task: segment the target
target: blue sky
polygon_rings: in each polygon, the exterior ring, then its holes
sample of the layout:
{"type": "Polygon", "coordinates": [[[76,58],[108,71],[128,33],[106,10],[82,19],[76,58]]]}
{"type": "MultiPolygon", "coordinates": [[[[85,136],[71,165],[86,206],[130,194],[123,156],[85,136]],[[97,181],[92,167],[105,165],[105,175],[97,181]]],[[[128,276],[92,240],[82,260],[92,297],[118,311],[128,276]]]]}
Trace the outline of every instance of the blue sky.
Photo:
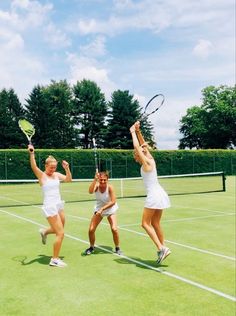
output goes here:
{"type": "Polygon", "coordinates": [[[152,120],[154,125],[156,142],[159,149],[176,149],[179,143],[179,121],[189,107],[201,104],[202,89],[210,85],[226,85],[233,86],[235,82],[235,4],[233,0],[84,0],[0,0],[0,89],[13,87],[23,103],[36,84],[48,85],[51,79],[58,80],[65,79],[73,85],[77,80],[88,79],[95,81],[109,100],[112,92],[118,89],[127,90],[143,105],[156,93],[163,93],[166,99],[165,105],[152,120]]]}

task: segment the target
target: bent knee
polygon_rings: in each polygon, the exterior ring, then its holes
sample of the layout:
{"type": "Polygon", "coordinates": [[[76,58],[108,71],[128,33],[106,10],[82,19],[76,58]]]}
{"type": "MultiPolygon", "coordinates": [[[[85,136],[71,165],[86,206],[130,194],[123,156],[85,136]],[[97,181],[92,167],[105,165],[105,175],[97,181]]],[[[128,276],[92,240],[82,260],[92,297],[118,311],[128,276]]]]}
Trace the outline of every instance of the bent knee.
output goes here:
{"type": "Polygon", "coordinates": [[[141,225],[141,227],[145,229],[149,226],[146,222],[142,222],[141,225]]]}
{"type": "Polygon", "coordinates": [[[64,232],[65,231],[61,230],[57,232],[56,231],[56,236],[62,239],[64,238],[64,232]]]}

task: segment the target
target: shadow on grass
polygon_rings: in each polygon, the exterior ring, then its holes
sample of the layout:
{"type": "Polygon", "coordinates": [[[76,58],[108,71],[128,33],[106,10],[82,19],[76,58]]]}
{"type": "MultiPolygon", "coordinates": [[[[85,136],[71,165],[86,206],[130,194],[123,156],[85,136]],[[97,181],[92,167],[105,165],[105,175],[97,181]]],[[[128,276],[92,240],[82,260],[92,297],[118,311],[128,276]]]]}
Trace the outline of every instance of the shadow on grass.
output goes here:
{"type": "Polygon", "coordinates": [[[94,252],[90,255],[86,255],[85,253],[85,249],[81,254],[81,256],[83,256],[87,257],[93,255],[109,254],[113,253],[114,251],[112,247],[108,246],[99,245],[98,247],[95,247],[94,252]]]}
{"type": "MultiPolygon", "coordinates": [[[[48,256],[40,254],[41,255],[37,255],[39,256],[29,261],[27,261],[27,256],[17,256],[12,258],[12,260],[20,263],[25,266],[26,265],[30,265],[36,263],[38,263],[44,265],[49,265],[49,264],[51,257],[52,256],[48,256]]],[[[59,257],[62,259],[63,259],[63,257],[59,257]]]]}
{"type": "Polygon", "coordinates": [[[129,264],[136,265],[136,267],[144,269],[154,270],[158,272],[162,272],[166,270],[163,269],[169,266],[165,264],[157,264],[156,260],[144,260],[140,258],[128,256],[126,258],[125,256],[120,258],[113,260],[120,264],[129,264]]]}

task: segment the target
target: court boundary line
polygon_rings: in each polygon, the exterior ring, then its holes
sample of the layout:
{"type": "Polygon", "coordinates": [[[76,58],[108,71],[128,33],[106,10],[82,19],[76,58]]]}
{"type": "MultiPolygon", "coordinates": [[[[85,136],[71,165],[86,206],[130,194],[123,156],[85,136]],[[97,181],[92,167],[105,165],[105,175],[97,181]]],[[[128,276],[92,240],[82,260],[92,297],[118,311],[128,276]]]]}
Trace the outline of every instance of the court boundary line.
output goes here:
{"type": "MultiPolygon", "coordinates": [[[[96,245],[97,248],[116,256],[127,260],[140,266],[142,266],[159,273],[166,275],[170,277],[191,285],[204,290],[229,300],[236,302],[236,297],[233,296],[220,291],[210,287],[208,287],[200,283],[193,281],[170,272],[164,271],[158,268],[153,267],[140,261],[134,259],[124,255],[119,255],[101,246],[96,245]]],[[[43,225],[35,221],[18,215],[10,212],[5,211],[1,209],[0,208],[0,212],[4,213],[11,216],[38,226],[41,227],[45,227],[45,225],[43,225]]],[[[71,239],[76,240],[83,243],[88,244],[88,241],[87,241],[66,233],[65,236],[71,239]]]]}
{"type": "MultiPolygon", "coordinates": [[[[209,215],[192,217],[188,217],[179,219],[172,219],[166,220],[162,220],[162,223],[175,222],[188,221],[202,219],[216,217],[233,216],[236,214],[234,213],[229,213],[225,214],[211,215],[209,215]]],[[[136,224],[128,224],[120,225],[120,227],[126,227],[130,226],[141,225],[138,223],[136,224]]]]}
{"type": "MultiPolygon", "coordinates": [[[[172,241],[166,239],[165,241],[171,244],[172,244],[185,248],[203,253],[223,258],[228,260],[235,261],[236,261],[236,258],[217,253],[210,251],[187,245],[186,245],[172,241]]],[[[148,237],[148,235],[146,233],[138,232],[134,230],[128,229],[118,225],[118,228],[121,230],[127,231],[132,233],[146,237],[148,237]]],[[[74,215],[67,214],[67,216],[81,220],[86,221],[90,221],[90,218],[76,216],[74,215]]],[[[109,226],[109,224],[105,222],[101,222],[102,225],[109,226]]]]}
{"type": "MultiPolygon", "coordinates": [[[[231,257],[205,250],[195,247],[186,245],[172,241],[168,240],[165,241],[173,244],[179,246],[196,251],[220,257],[231,260],[236,261],[236,259],[235,257],[231,257]]],[[[147,237],[147,235],[141,232],[139,232],[125,228],[119,225],[118,224],[118,228],[126,231],[147,237]]],[[[68,216],[78,218],[78,219],[90,221],[90,219],[71,215],[67,213],[68,216]]],[[[25,203],[25,206],[31,206],[35,208],[40,208],[41,210],[41,206],[32,205],[29,203],[25,203]]],[[[224,213],[224,215],[234,215],[234,213],[224,213]]],[[[21,202],[20,200],[10,199],[16,202],[21,202]]],[[[106,223],[102,222],[103,225],[109,225],[106,223]]],[[[222,212],[217,211],[213,211],[213,212],[222,213],[222,212]]],[[[222,215],[215,215],[216,216],[224,216],[222,215]]],[[[209,215],[210,217],[214,215],[211,215],[209,215]]],[[[168,220],[171,221],[175,221],[173,220],[168,220]]],[[[138,224],[133,224],[136,225],[140,225],[138,224]]],[[[196,218],[191,218],[194,219],[196,218]]]]}

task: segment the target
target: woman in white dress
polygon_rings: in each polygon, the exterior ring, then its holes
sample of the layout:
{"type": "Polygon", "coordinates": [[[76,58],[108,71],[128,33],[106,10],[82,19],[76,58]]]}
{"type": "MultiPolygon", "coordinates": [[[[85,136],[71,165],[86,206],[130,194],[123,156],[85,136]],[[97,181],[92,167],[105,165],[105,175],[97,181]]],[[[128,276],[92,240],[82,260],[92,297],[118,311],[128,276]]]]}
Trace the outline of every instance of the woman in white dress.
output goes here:
{"type": "Polygon", "coordinates": [[[108,222],[109,222],[115,246],[115,251],[118,255],[122,255],[119,244],[119,235],[118,231],[117,222],[116,212],[118,208],[114,189],[112,185],[108,183],[108,173],[104,172],[100,172],[95,174],[95,178],[89,187],[89,193],[92,194],[94,193],[96,198],[96,203],[94,209],[94,213],[90,223],[88,235],[89,235],[90,247],[85,250],[85,254],[89,255],[94,252],[95,244],[95,232],[98,226],[104,217],[107,217],[108,222]]]}
{"type": "Polygon", "coordinates": [[[163,211],[163,209],[170,207],[170,202],[169,198],[167,194],[164,190],[159,183],[157,175],[155,160],[154,159],[149,151],[148,146],[145,142],[140,130],[140,122],[138,121],[133,125],[131,126],[130,130],[132,137],[134,149],[134,158],[141,166],[141,173],[146,191],[147,196],[145,201],[142,219],[142,226],[155,244],[157,248],[157,263],[160,264],[171,252],[169,248],[164,245],[164,236],[163,231],[160,224],[163,211]]]}
{"type": "Polygon", "coordinates": [[[57,161],[53,156],[49,156],[46,160],[45,165],[45,170],[43,171],[39,169],[37,165],[35,160],[34,147],[29,144],[28,149],[30,156],[30,164],[33,172],[38,179],[43,192],[43,206],[42,208],[44,216],[46,217],[50,227],[46,229],[41,228],[39,232],[41,236],[43,244],[46,244],[47,234],[55,234],[56,238],[53,247],[53,255],[51,259],[49,264],[50,266],[65,267],[66,263],[59,258],[59,254],[64,236],[65,215],[64,212],[64,200],[62,202],[59,188],[60,184],[60,181],[69,182],[72,180],[71,172],[70,171],[68,162],[64,160],[62,162],[62,167],[64,168],[66,175],[56,172],[57,166],[57,161]]]}

